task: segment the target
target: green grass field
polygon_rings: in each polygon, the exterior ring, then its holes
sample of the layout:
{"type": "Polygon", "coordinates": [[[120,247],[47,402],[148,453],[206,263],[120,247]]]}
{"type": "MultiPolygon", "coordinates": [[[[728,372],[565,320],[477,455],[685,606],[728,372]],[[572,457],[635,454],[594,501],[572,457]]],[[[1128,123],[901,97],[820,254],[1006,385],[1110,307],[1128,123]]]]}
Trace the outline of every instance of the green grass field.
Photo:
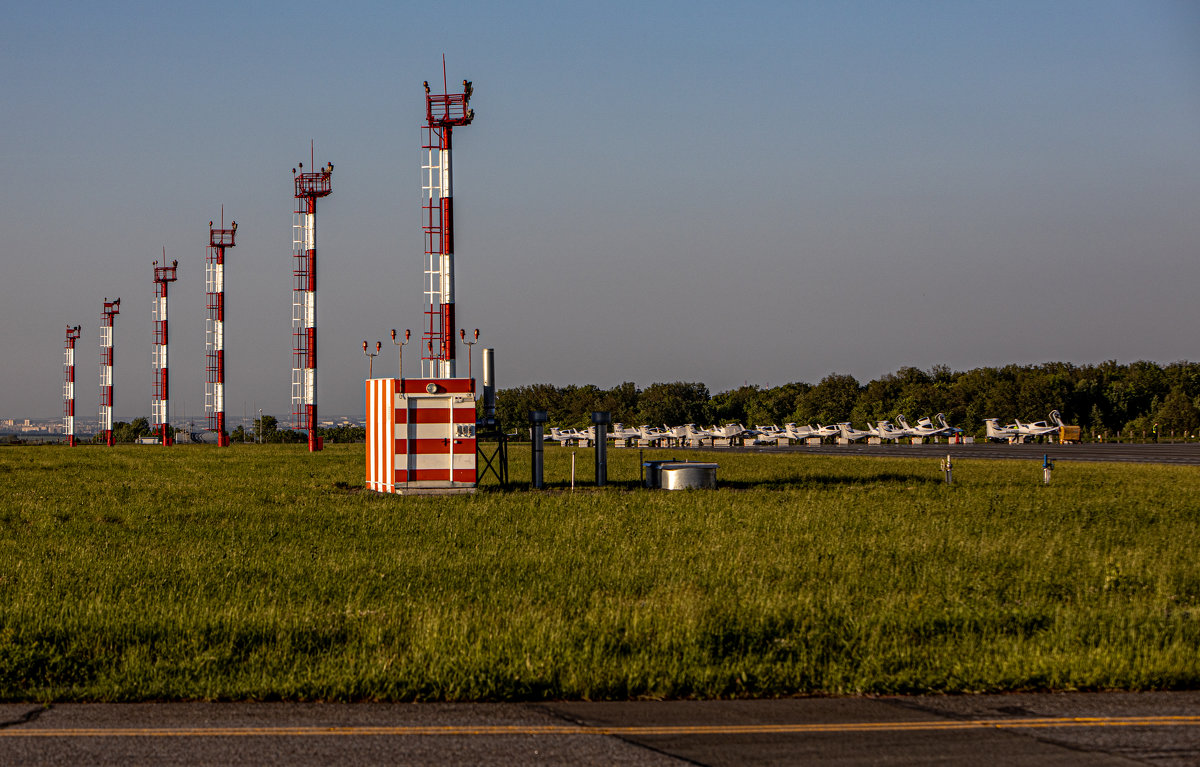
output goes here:
{"type": "MultiPolygon", "coordinates": [[[[300,446],[0,448],[0,699],[29,701],[187,699],[478,700],[749,696],[1066,689],[1155,689],[1200,687],[1200,469],[1059,462],[1052,486],[1042,486],[1039,462],[958,461],[954,487],[942,485],[936,460],[716,453],[722,489],[674,493],[637,490],[638,450],[609,450],[611,487],[566,489],[571,451],[547,448],[547,491],[483,489],[472,497],[383,497],[363,490],[362,445],[335,445],[314,456],[300,446]]],[[[512,476],[528,480],[528,446],[512,448],[512,476]]],[[[591,481],[592,453],[578,450],[580,483],[591,481]]]]}

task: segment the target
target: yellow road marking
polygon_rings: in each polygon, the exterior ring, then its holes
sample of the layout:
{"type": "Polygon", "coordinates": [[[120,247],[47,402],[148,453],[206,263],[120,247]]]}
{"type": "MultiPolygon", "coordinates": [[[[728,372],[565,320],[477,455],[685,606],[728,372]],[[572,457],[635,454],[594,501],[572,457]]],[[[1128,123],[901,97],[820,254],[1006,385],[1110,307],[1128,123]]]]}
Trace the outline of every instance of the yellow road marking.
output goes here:
{"type": "Polygon", "coordinates": [[[803,734],[928,731],[989,729],[1200,726],[1200,715],[1176,716],[1037,718],[800,724],[725,725],[654,725],[615,727],[567,725],[391,726],[324,726],[129,728],[0,728],[0,738],[187,737],[290,737],[327,736],[532,736],[593,735],[626,737],[676,735],[803,734]]]}

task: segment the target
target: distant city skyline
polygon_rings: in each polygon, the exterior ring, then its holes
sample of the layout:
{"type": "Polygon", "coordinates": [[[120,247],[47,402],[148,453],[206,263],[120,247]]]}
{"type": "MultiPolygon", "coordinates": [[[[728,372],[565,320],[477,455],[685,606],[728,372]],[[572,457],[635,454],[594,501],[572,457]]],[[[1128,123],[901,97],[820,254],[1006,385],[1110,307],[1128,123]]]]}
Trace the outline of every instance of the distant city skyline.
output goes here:
{"type": "MultiPolygon", "coordinates": [[[[473,80],[476,122],[455,136],[458,323],[496,351],[498,386],[700,381],[715,391],[851,374],[863,382],[910,364],[917,367],[1196,359],[1196,286],[1200,284],[1200,6],[1186,2],[1076,2],[1052,3],[615,3],[592,6],[464,3],[445,10],[412,3],[144,5],[122,2],[93,6],[50,3],[9,7],[2,36],[5,181],[0,216],[0,417],[50,418],[61,412],[63,330],[81,324],[77,353],[76,416],[95,417],[102,300],[123,299],[115,330],[115,418],[150,414],[152,260],[179,259],[179,280],[170,290],[172,411],[203,418],[205,244],[210,219],[238,220],[238,246],[227,261],[227,412],[289,413],[291,354],[291,170],[300,161],[337,166],[318,221],[320,412],[361,414],[367,364],[360,342],[384,342],[375,374],[397,367],[389,329],[421,329],[420,131],[424,80],[440,86],[443,53],[450,83],[473,80]]],[[[406,370],[418,370],[416,343],[405,348],[406,370]]]]}

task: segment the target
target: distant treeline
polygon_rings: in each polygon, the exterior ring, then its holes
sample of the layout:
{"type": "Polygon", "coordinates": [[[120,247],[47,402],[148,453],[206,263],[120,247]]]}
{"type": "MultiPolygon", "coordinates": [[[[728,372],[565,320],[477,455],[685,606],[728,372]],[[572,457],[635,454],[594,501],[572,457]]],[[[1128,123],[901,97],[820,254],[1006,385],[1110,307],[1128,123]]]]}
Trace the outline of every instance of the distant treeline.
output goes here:
{"type": "Polygon", "coordinates": [[[927,371],[908,366],[864,384],[847,374],[832,373],[814,385],[798,381],[771,388],[749,385],[712,395],[705,383],[654,383],[641,390],[631,381],[607,390],[594,386],[537,384],[498,391],[497,414],[505,428],[524,430],[530,410],[547,410],[552,425],[564,427],[587,427],[592,411],[610,411],[613,421],[631,425],[725,424],[733,421],[750,426],[794,422],[800,424],[832,424],[849,421],[858,426],[904,414],[911,420],[943,412],[950,423],[972,434],[983,435],[985,418],[996,417],[1004,423],[1045,420],[1050,410],[1058,410],[1066,423],[1083,427],[1086,435],[1151,433],[1157,423],[1160,435],[1195,431],[1200,425],[1200,363],[1178,362],[1166,365],[1143,361],[1125,364],[1109,361],[1094,366],[1058,363],[1024,366],[984,367],[962,372],[938,365],[927,371]]]}

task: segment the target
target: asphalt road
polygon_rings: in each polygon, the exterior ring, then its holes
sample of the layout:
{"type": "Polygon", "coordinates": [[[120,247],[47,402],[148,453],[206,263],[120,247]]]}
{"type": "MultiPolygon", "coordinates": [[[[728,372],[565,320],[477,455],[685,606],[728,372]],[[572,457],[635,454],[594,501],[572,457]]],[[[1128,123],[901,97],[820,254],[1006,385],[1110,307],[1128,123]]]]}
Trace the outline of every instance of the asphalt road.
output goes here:
{"type": "Polygon", "coordinates": [[[334,704],[244,703],[0,705],[0,763],[5,765],[390,764],[754,765],[759,764],[901,765],[913,763],[1039,765],[1200,765],[1200,692],[1094,693],[872,698],[802,698],[781,700],[493,704],[334,704]]]}

